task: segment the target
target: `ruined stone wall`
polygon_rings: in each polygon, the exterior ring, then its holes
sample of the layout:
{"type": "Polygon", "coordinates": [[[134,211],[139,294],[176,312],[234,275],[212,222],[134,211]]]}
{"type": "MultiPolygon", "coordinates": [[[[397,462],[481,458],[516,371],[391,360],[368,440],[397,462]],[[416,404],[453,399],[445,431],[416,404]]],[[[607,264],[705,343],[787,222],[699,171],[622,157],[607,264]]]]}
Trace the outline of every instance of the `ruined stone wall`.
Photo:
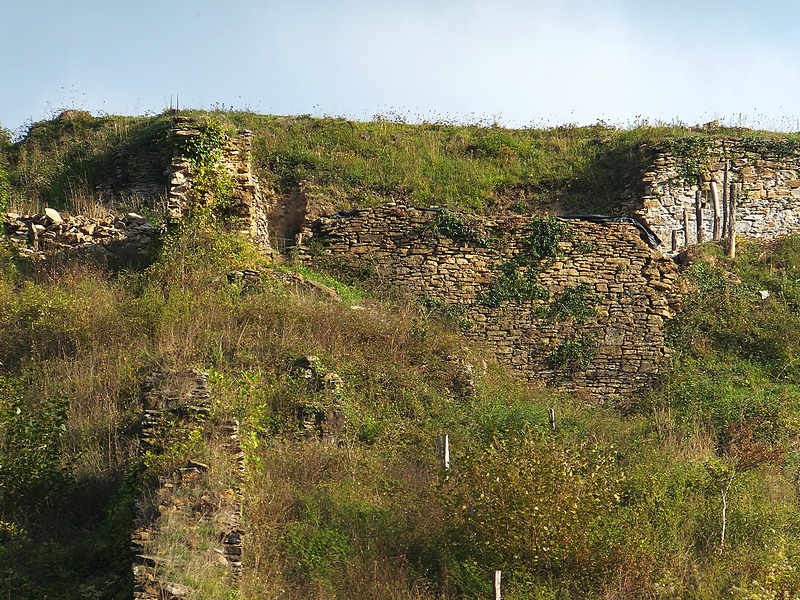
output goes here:
{"type": "Polygon", "coordinates": [[[6,213],[2,237],[16,245],[21,253],[38,260],[62,255],[78,258],[89,258],[102,264],[129,266],[145,264],[151,252],[152,242],[162,229],[134,212],[121,217],[92,218],[79,215],[75,216],[47,207],[43,213],[22,215],[15,213],[6,213]]]}
{"type": "MultiPolygon", "coordinates": [[[[144,262],[149,254],[152,240],[167,230],[167,223],[153,224],[134,212],[121,217],[112,215],[103,218],[92,218],[47,208],[40,214],[5,213],[3,230],[0,236],[17,244],[23,253],[47,253],[51,255],[68,251],[70,256],[89,256],[101,260],[124,258],[124,262],[134,264],[144,262]]],[[[219,165],[223,173],[230,177],[233,183],[232,204],[228,210],[230,215],[237,218],[241,233],[266,249],[270,247],[267,217],[275,198],[269,189],[263,191],[251,169],[251,132],[241,129],[236,136],[226,139],[219,165]]],[[[140,185],[157,195],[152,189],[158,188],[166,197],[167,220],[174,221],[181,219],[192,201],[192,170],[190,160],[180,155],[172,158],[166,190],[156,177],[141,181],[140,185]]],[[[184,139],[199,134],[192,118],[176,117],[175,137],[184,139]]]]}
{"type": "Polygon", "coordinates": [[[141,495],[135,506],[135,521],[131,541],[133,553],[134,598],[142,600],[166,600],[178,598],[231,597],[242,572],[242,502],[240,486],[244,462],[237,421],[216,421],[211,414],[211,395],[206,374],[193,370],[154,373],[143,384],[143,407],[141,445],[144,465],[149,476],[158,475],[156,480],[142,482],[141,495]]]}
{"type": "Polygon", "coordinates": [[[700,191],[704,241],[712,240],[714,218],[711,187],[716,187],[721,212],[725,180],[734,185],[737,193],[736,214],[736,234],[750,237],[769,238],[800,231],[800,158],[790,141],[781,139],[709,138],[699,157],[695,156],[689,159],[701,161],[695,170],[701,182],[687,182],[687,158],[665,151],[658,155],[650,170],[644,176],[646,191],[635,214],[646,222],[662,240],[666,247],[670,246],[673,231],[677,232],[677,240],[680,247],[687,246],[687,237],[684,231],[684,210],[689,220],[688,244],[697,242],[696,193],[700,191]],[[728,165],[726,178],[726,159],[728,165]]]}
{"type": "MultiPolygon", "coordinates": [[[[252,170],[251,161],[252,142],[250,130],[239,130],[236,136],[225,139],[220,165],[222,171],[230,177],[233,183],[233,202],[229,210],[230,214],[238,218],[242,233],[263,247],[270,247],[267,222],[268,205],[275,200],[269,189],[263,191],[252,170]]],[[[191,193],[193,176],[190,162],[186,157],[178,155],[172,158],[167,194],[167,211],[169,219],[174,221],[183,218],[187,208],[194,200],[191,193]]],[[[196,128],[194,120],[186,117],[177,117],[174,135],[179,139],[184,139],[199,135],[200,131],[196,128]]]]}
{"type": "Polygon", "coordinates": [[[573,239],[559,241],[560,255],[543,263],[538,279],[549,298],[525,301],[511,300],[494,307],[487,305],[486,293],[501,274],[501,267],[527,248],[525,238],[530,218],[481,219],[465,216],[474,226],[497,239],[497,243],[484,245],[454,240],[435,226],[441,211],[390,205],[317,220],[301,254],[311,260],[316,255],[373,270],[405,291],[428,298],[444,307],[457,308],[472,325],[465,335],[486,344],[501,360],[533,377],[566,390],[582,390],[595,399],[630,392],[651,381],[667,355],[662,329],[663,322],[673,314],[667,297],[677,276],[675,264],[647,246],[633,226],[626,224],[597,224],[581,221],[568,221],[573,239]],[[583,321],[563,312],[560,304],[582,284],[588,312],[583,321]],[[587,360],[562,360],[577,356],[587,360]]]}

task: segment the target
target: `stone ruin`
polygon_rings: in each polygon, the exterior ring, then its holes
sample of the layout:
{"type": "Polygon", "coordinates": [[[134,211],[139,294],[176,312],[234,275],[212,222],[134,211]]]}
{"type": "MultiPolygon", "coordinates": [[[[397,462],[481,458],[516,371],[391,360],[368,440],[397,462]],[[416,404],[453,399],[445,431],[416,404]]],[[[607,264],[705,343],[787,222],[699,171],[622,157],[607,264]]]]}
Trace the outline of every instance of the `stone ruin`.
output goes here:
{"type": "Polygon", "coordinates": [[[194,370],[157,372],[145,379],[142,388],[141,452],[146,465],[164,464],[164,470],[157,480],[140,482],[142,493],[135,506],[135,521],[131,541],[133,553],[134,597],[138,600],[163,600],[199,598],[196,581],[205,580],[229,590],[235,588],[242,572],[243,538],[241,479],[245,466],[237,421],[216,421],[212,414],[208,375],[194,370]],[[190,450],[192,455],[174,469],[168,458],[174,446],[186,443],[187,438],[198,441],[190,450]]]}
{"type": "Polygon", "coordinates": [[[453,238],[435,229],[436,218],[442,211],[393,204],[315,220],[298,252],[304,260],[328,259],[349,270],[371,270],[379,279],[393,283],[410,293],[459,314],[469,325],[463,333],[530,378],[595,399],[627,394],[653,381],[669,355],[662,328],[664,321],[674,314],[676,299],[672,293],[678,274],[675,263],[647,245],[636,227],[623,223],[594,223],[577,220],[568,222],[572,237],[559,242],[559,255],[546,263],[537,278],[548,298],[528,300],[510,300],[495,307],[481,299],[501,273],[503,264],[526,250],[524,240],[531,218],[517,217],[482,219],[464,214],[458,218],[471,219],[474,226],[489,232],[502,232],[502,242],[493,248],[453,238]],[[558,302],[579,287],[587,305],[584,320],[560,313],[558,302]],[[560,350],[584,353],[580,368],[571,360],[560,366],[553,355],[560,350]]]}
{"type": "Polygon", "coordinates": [[[800,232],[800,155],[790,140],[779,138],[741,138],[717,137],[705,139],[704,157],[692,170],[687,167],[687,159],[667,149],[661,150],[643,176],[644,194],[626,203],[625,212],[642,220],[661,238],[665,250],[671,249],[673,237],[678,248],[724,236],[714,232],[715,204],[719,215],[729,200],[732,186],[737,198],[735,205],[735,227],[737,235],[755,238],[770,238],[800,232]]]}

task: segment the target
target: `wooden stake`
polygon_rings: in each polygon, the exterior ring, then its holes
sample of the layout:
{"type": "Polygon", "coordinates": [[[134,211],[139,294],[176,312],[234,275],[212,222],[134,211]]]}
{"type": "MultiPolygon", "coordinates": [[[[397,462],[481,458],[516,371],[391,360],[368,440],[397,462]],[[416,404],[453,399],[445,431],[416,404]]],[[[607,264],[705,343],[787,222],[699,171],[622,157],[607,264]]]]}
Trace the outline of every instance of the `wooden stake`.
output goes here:
{"type": "Polygon", "coordinates": [[[502,575],[500,570],[494,570],[494,596],[495,600],[501,600],[502,596],[501,595],[501,579],[502,575]]]}
{"type": "Polygon", "coordinates": [[[698,189],[695,195],[696,230],[696,239],[698,244],[703,243],[704,241],[703,221],[702,202],[702,192],[698,189]]]}
{"type": "Polygon", "coordinates": [[[726,158],[724,169],[723,180],[723,191],[722,206],[723,210],[722,233],[722,237],[724,238],[729,236],[729,208],[728,195],[729,187],[728,183],[729,177],[729,162],[726,158]]]}
{"type": "Polygon", "coordinates": [[[555,424],[555,410],[552,408],[548,408],[549,423],[552,431],[555,432],[556,427],[555,424]]]}
{"type": "Polygon", "coordinates": [[[685,246],[687,249],[690,244],[689,227],[689,220],[687,208],[683,208],[683,220],[684,228],[685,246]]]}
{"type": "Polygon", "coordinates": [[[713,214],[713,240],[716,241],[720,239],[720,210],[717,185],[715,181],[710,181],[710,192],[713,214]]]}
{"type": "Polygon", "coordinates": [[[674,229],[673,229],[671,233],[671,252],[675,253],[677,251],[678,245],[678,230],[674,229]]]}
{"type": "Polygon", "coordinates": [[[729,227],[730,231],[729,240],[728,256],[733,259],[736,254],[736,194],[736,184],[732,183],[730,185],[730,197],[729,205],[730,203],[729,227]]]}

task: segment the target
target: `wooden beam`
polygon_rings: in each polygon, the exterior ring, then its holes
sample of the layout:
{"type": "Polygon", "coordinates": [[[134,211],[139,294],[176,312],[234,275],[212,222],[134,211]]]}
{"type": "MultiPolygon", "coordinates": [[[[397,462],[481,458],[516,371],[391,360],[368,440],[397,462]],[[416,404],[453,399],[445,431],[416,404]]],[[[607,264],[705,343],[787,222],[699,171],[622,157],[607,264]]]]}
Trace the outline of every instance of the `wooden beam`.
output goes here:
{"type": "Polygon", "coordinates": [[[710,195],[712,204],[713,220],[712,239],[715,241],[719,240],[721,236],[721,221],[717,182],[712,180],[710,183],[710,195]]]}
{"type": "Polygon", "coordinates": [[[703,243],[704,241],[703,221],[702,202],[702,192],[698,189],[695,195],[695,203],[696,225],[696,239],[697,243],[703,243]]]}

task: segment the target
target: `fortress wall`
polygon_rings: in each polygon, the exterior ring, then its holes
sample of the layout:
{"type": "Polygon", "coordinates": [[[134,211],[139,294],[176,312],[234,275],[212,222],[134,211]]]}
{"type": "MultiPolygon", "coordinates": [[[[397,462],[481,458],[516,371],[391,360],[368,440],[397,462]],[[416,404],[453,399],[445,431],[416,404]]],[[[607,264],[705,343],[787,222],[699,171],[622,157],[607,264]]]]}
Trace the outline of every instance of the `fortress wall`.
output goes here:
{"type": "Polygon", "coordinates": [[[644,220],[656,233],[668,248],[671,244],[672,232],[677,231],[678,247],[685,247],[688,241],[684,233],[684,210],[689,218],[688,244],[697,242],[696,193],[700,191],[704,241],[712,240],[714,216],[712,197],[712,186],[716,188],[721,213],[727,160],[727,182],[734,185],[737,195],[736,234],[749,237],[770,238],[800,231],[800,157],[788,139],[709,138],[700,158],[696,156],[688,159],[701,161],[695,173],[699,182],[687,181],[687,159],[668,151],[661,152],[645,176],[646,190],[635,215],[644,220]]]}
{"type": "MultiPolygon", "coordinates": [[[[271,194],[262,193],[262,189],[251,168],[251,132],[247,130],[238,130],[236,136],[225,140],[219,164],[221,171],[231,178],[233,184],[232,203],[228,211],[229,215],[239,218],[241,233],[264,247],[271,247],[267,227],[267,204],[273,199],[271,194]]],[[[172,158],[167,194],[167,214],[172,221],[182,218],[188,206],[195,201],[191,193],[193,176],[190,161],[184,156],[178,155],[172,158]]],[[[194,120],[186,117],[178,117],[174,134],[178,139],[185,139],[201,133],[194,125],[194,120]]]]}
{"type": "Polygon", "coordinates": [[[595,399],[631,392],[652,381],[669,352],[664,343],[662,323],[673,314],[668,296],[677,277],[675,264],[647,246],[636,228],[627,224],[595,224],[583,221],[566,221],[573,239],[559,241],[559,256],[542,263],[538,281],[548,293],[548,299],[510,300],[495,306],[487,305],[486,294],[501,275],[500,267],[529,250],[525,238],[532,219],[519,217],[488,219],[459,215],[473,226],[498,240],[491,248],[453,239],[435,225],[442,211],[391,204],[382,207],[356,211],[350,214],[318,219],[312,226],[312,236],[301,249],[301,256],[323,255],[355,267],[372,269],[403,290],[460,313],[472,324],[465,335],[485,344],[498,358],[534,378],[565,390],[582,390],[595,399]],[[590,298],[586,303],[589,314],[584,321],[558,309],[568,295],[580,285],[590,298]],[[562,359],[582,355],[585,364],[562,359]]]}

